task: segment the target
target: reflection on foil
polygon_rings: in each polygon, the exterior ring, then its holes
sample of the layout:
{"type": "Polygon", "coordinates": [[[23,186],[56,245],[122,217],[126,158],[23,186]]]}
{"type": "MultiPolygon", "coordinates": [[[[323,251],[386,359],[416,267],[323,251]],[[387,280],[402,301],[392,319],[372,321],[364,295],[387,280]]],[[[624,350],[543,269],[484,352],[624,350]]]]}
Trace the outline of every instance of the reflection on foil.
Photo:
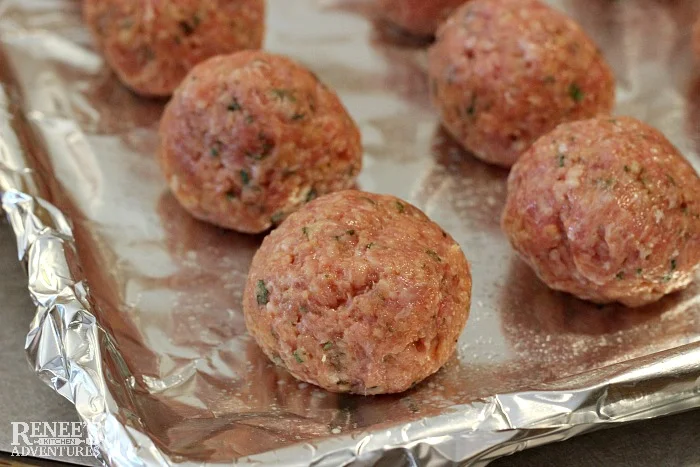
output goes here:
{"type": "MultiPolygon", "coordinates": [[[[0,96],[0,186],[4,207],[17,234],[19,257],[27,265],[31,295],[39,307],[27,339],[27,351],[38,375],[74,404],[111,465],[187,465],[266,462],[290,465],[327,465],[416,462],[441,466],[456,461],[480,466],[494,458],[610,424],[662,415],[700,405],[700,283],[645,308],[598,307],[546,288],[514,254],[498,228],[508,172],[479,162],[459,147],[438,124],[427,93],[425,48],[380,21],[369,0],[270,0],[268,48],[305,63],[338,91],[362,130],[366,153],[360,188],[402,196],[420,207],[460,242],[471,262],[474,281],[472,313],[455,355],[440,372],[404,394],[371,397],[331,394],[299,381],[270,363],[246,333],[240,302],[249,262],[263,238],[229,232],[192,219],[168,193],[153,156],[158,144],[157,125],[164,102],[138,98],[122,87],[93,50],[74,1],[5,1],[0,4],[3,72],[0,96]]],[[[576,17],[601,46],[619,77],[617,110],[643,119],[663,130],[697,168],[700,164],[700,73],[693,67],[688,34],[696,12],[694,2],[579,0],[552,1],[576,17]]]]}

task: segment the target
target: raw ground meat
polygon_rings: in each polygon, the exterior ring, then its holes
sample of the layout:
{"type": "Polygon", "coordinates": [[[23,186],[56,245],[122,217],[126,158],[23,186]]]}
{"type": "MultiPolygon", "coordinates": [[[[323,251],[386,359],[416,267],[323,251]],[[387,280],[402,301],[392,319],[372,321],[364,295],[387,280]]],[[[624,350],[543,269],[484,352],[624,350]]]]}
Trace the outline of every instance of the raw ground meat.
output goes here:
{"type": "Polygon", "coordinates": [[[693,26],[692,35],[692,47],[696,57],[700,57],[700,17],[698,17],[693,26]]]}
{"type": "Polygon", "coordinates": [[[657,300],[664,295],[686,287],[693,279],[700,262],[700,179],[690,164],[659,131],[629,117],[603,117],[561,125],[536,142],[514,166],[509,178],[507,200],[502,219],[503,229],[520,255],[550,287],[599,303],[619,302],[629,306],[640,306],[657,300]]]}
{"type": "Polygon", "coordinates": [[[362,149],[359,131],[336,94],[317,79],[313,73],[288,58],[259,51],[244,51],[233,55],[214,57],[195,67],[175,93],[161,120],[159,160],[170,188],[182,206],[199,219],[224,227],[247,233],[260,233],[278,224],[290,213],[317,196],[352,187],[362,165],[362,149]]]}
{"type": "Polygon", "coordinates": [[[434,35],[438,27],[449,15],[453,11],[467,0],[380,0],[379,5],[381,14],[389,21],[408,33],[419,36],[430,36],[434,35]]]}
{"type": "Polygon", "coordinates": [[[292,215],[266,238],[253,260],[245,289],[243,306],[248,330],[269,357],[299,379],[318,385],[330,391],[364,394],[394,393],[404,391],[438,370],[453,353],[469,312],[471,287],[469,266],[459,245],[418,209],[395,197],[350,190],[321,197],[292,215]]]}
{"type": "Polygon", "coordinates": [[[476,156],[490,163],[508,167],[540,136],[554,129],[559,123],[587,118],[610,111],[614,103],[614,77],[596,45],[572,19],[537,0],[472,0],[454,12],[438,31],[437,38],[429,53],[429,71],[432,98],[448,131],[476,156]]]}
{"type": "Polygon", "coordinates": [[[265,0],[259,0],[166,0],[83,0],[83,16],[107,62],[124,84],[139,94],[150,96],[167,96],[171,94],[192,67],[206,59],[216,55],[227,54],[246,49],[257,49],[261,47],[265,29],[265,0]]]}

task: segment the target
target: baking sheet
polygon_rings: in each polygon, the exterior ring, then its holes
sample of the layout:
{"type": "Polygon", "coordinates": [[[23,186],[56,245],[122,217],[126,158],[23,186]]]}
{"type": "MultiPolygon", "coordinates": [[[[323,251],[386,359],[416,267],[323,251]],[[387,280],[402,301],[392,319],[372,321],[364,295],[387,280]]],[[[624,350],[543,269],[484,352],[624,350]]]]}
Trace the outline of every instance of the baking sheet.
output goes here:
{"type": "MultiPolygon", "coordinates": [[[[289,55],[308,66],[337,91],[362,130],[366,164],[358,182],[362,189],[400,196],[417,205],[457,239],[471,262],[474,281],[472,313],[454,358],[438,374],[403,395],[368,397],[331,394],[296,380],[270,363],[245,332],[240,303],[247,266],[262,238],[227,232],[191,219],[167,191],[153,156],[162,101],[139,99],[120,85],[96,54],[79,18],[78,1],[6,0],[0,3],[3,71],[0,177],[4,206],[17,233],[20,256],[28,265],[31,294],[40,307],[27,340],[28,352],[40,376],[75,403],[109,462],[115,465],[187,463],[277,462],[285,465],[367,463],[384,456],[405,456],[438,465],[451,461],[478,463],[528,446],[554,441],[604,424],[660,415],[700,405],[700,286],[697,282],[684,292],[642,309],[628,310],[618,306],[597,307],[548,290],[514,254],[497,226],[508,172],[485,165],[462,151],[441,129],[428,101],[425,51],[374,19],[370,0],[269,0],[267,49],[289,55]]],[[[619,79],[617,113],[635,116],[660,128],[698,169],[700,83],[689,48],[690,28],[697,10],[696,2],[565,0],[551,3],[575,16],[601,46],[619,79]]]]}

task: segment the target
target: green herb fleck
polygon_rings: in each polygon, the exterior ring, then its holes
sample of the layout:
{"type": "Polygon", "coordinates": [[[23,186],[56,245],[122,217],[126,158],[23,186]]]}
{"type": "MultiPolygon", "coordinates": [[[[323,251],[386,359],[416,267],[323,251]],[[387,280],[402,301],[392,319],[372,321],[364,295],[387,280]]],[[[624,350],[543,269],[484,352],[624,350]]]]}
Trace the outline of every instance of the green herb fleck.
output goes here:
{"type": "Polygon", "coordinates": [[[670,263],[671,271],[675,271],[677,267],[677,261],[674,257],[674,259],[672,259],[670,263]]]}
{"type": "Polygon", "coordinates": [[[687,205],[683,205],[681,208],[681,211],[685,214],[687,215],[689,213],[689,209],[687,205]]]}
{"type": "Polygon", "coordinates": [[[232,191],[227,191],[225,195],[229,201],[234,200],[236,197],[235,193],[232,191]]]}
{"type": "Polygon", "coordinates": [[[631,168],[627,165],[624,166],[624,171],[628,173],[631,171],[631,168]]]}
{"type": "Polygon", "coordinates": [[[155,51],[151,48],[147,46],[143,46],[145,47],[140,48],[138,52],[137,52],[139,56],[139,59],[142,59],[146,61],[150,61],[156,58],[155,51]]]}
{"type": "Polygon", "coordinates": [[[272,215],[270,219],[273,224],[277,225],[283,221],[285,215],[283,211],[278,211],[272,215]]]}
{"type": "Polygon", "coordinates": [[[181,29],[186,36],[191,35],[194,31],[198,23],[194,24],[190,24],[190,22],[186,21],[180,21],[178,24],[181,29]]]}
{"type": "Polygon", "coordinates": [[[298,363],[302,363],[304,362],[303,358],[299,355],[299,350],[295,350],[293,353],[293,355],[295,359],[298,363]]]}
{"type": "Polygon", "coordinates": [[[304,119],[306,115],[305,113],[295,113],[291,116],[291,120],[294,121],[296,121],[304,119]]]}
{"type": "Polygon", "coordinates": [[[347,230],[346,233],[349,235],[353,235],[355,234],[355,230],[353,229],[349,229],[351,230],[347,230]]]}
{"type": "Polygon", "coordinates": [[[643,268],[637,268],[636,271],[636,273],[638,276],[641,275],[643,270],[641,269],[643,268]]]}
{"type": "Polygon", "coordinates": [[[308,227],[304,226],[303,228],[302,226],[302,232],[304,236],[308,239],[309,239],[309,231],[308,227]]]}
{"type": "Polygon", "coordinates": [[[676,186],[676,182],[675,180],[670,174],[666,174],[668,181],[674,186],[676,186]]]}
{"type": "Polygon", "coordinates": [[[372,243],[368,243],[366,246],[366,249],[370,249],[374,246],[374,242],[370,242],[372,243]]]}
{"type": "Polygon", "coordinates": [[[556,82],[556,80],[554,76],[552,75],[548,75],[544,78],[544,82],[547,83],[551,84],[556,82]]]}
{"type": "Polygon", "coordinates": [[[398,201],[396,201],[396,208],[399,213],[403,213],[405,212],[405,208],[404,204],[398,201]]]}
{"type": "Polygon", "coordinates": [[[261,132],[258,136],[259,140],[263,143],[262,154],[261,152],[261,157],[265,157],[269,155],[271,151],[274,147],[274,144],[261,132]]]}
{"type": "Polygon", "coordinates": [[[441,259],[439,255],[434,251],[430,249],[427,249],[426,252],[428,255],[432,257],[435,261],[440,262],[441,262],[441,259]]]}
{"type": "Polygon", "coordinates": [[[378,204],[372,199],[368,197],[364,196],[363,196],[360,198],[368,202],[373,205],[374,205],[378,204]]]}
{"type": "Polygon", "coordinates": [[[662,278],[662,282],[670,282],[671,278],[672,278],[671,274],[665,274],[662,278]]]}
{"type": "Polygon", "coordinates": [[[574,101],[578,103],[582,101],[585,97],[584,93],[581,89],[576,83],[572,83],[569,87],[568,91],[570,96],[574,101]]]}
{"type": "Polygon", "coordinates": [[[333,347],[333,343],[329,341],[329,342],[324,343],[322,346],[324,350],[329,350],[333,347]]]}
{"type": "Polygon", "coordinates": [[[271,91],[275,98],[281,101],[289,100],[291,102],[296,102],[296,98],[294,95],[294,90],[277,88],[278,89],[272,89],[271,91]]]}
{"type": "Polygon", "coordinates": [[[470,116],[474,116],[476,112],[476,94],[472,94],[472,96],[470,104],[467,110],[467,114],[470,116]]]}
{"type": "Polygon", "coordinates": [[[258,140],[261,144],[261,150],[256,153],[250,151],[246,151],[245,155],[252,158],[256,160],[261,160],[270,155],[271,152],[274,147],[273,143],[263,132],[259,132],[258,136],[258,140]]]}
{"type": "Polygon", "coordinates": [[[240,173],[242,181],[244,185],[248,185],[250,181],[250,177],[247,171],[243,170],[241,170],[240,173]]]}
{"type": "MultiPolygon", "coordinates": [[[[409,399],[407,403],[408,408],[412,413],[416,413],[420,412],[420,410],[418,406],[414,401],[409,399]]],[[[413,387],[419,383],[421,381],[416,381],[410,386],[413,387]]]]}
{"type": "Polygon", "coordinates": [[[305,200],[307,203],[315,199],[318,195],[317,190],[313,187],[311,187],[307,194],[305,198],[305,200]]]}
{"type": "Polygon", "coordinates": [[[253,123],[254,121],[254,120],[253,116],[249,115],[248,114],[245,118],[245,123],[249,125],[253,123]]]}
{"type": "Polygon", "coordinates": [[[234,96],[231,101],[227,107],[228,110],[233,112],[242,110],[242,107],[240,103],[236,97],[234,96]]]}
{"type": "Polygon", "coordinates": [[[621,271],[616,274],[616,278],[617,280],[621,280],[623,279],[625,275],[624,271],[621,271]]]}
{"type": "Polygon", "coordinates": [[[218,140],[215,145],[211,147],[210,151],[210,155],[213,157],[218,157],[220,154],[221,148],[221,144],[218,140]]]}
{"type": "Polygon", "coordinates": [[[269,301],[269,291],[266,287],[264,280],[258,280],[256,287],[256,299],[258,305],[266,305],[269,301]]]}
{"type": "Polygon", "coordinates": [[[299,309],[301,313],[306,314],[304,313],[308,313],[308,307],[305,305],[301,305],[299,309]]]}
{"type": "Polygon", "coordinates": [[[564,154],[559,153],[558,155],[557,153],[557,161],[558,167],[564,167],[565,163],[566,155],[564,154]]]}
{"type": "Polygon", "coordinates": [[[192,23],[193,24],[195,28],[196,27],[201,23],[201,19],[198,13],[193,14],[192,23]]]}

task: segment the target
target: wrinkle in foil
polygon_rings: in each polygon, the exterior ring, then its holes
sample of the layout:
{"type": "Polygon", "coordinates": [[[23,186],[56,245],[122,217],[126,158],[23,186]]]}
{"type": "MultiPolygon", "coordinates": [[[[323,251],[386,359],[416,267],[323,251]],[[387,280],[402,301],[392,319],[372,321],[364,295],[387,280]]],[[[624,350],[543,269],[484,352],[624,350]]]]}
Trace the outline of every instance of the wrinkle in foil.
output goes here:
{"type": "MultiPolygon", "coordinates": [[[[271,364],[246,334],[240,304],[247,267],[262,237],[241,235],[201,223],[188,216],[167,191],[154,159],[162,101],[138,98],[120,85],[95,51],[79,16],[79,1],[1,1],[0,184],[3,206],[17,235],[19,259],[27,265],[30,292],[38,308],[25,344],[36,374],[74,404],[110,465],[189,465],[267,462],[288,465],[367,465],[377,461],[447,465],[454,462],[480,466],[497,457],[611,424],[667,414],[700,405],[700,285],[633,311],[615,305],[598,307],[549,290],[512,252],[498,226],[508,172],[485,165],[464,152],[440,127],[427,96],[425,50],[376,19],[371,0],[269,0],[267,48],[305,63],[338,92],[362,130],[366,153],[360,188],[402,196],[422,209],[458,240],[471,262],[474,279],[473,310],[454,357],[437,375],[402,395],[368,397],[331,394],[299,381],[271,364]]],[[[698,169],[700,77],[690,52],[690,28],[699,8],[693,1],[560,0],[552,3],[575,17],[600,45],[618,77],[617,113],[635,116],[659,128],[698,169]]]]}

